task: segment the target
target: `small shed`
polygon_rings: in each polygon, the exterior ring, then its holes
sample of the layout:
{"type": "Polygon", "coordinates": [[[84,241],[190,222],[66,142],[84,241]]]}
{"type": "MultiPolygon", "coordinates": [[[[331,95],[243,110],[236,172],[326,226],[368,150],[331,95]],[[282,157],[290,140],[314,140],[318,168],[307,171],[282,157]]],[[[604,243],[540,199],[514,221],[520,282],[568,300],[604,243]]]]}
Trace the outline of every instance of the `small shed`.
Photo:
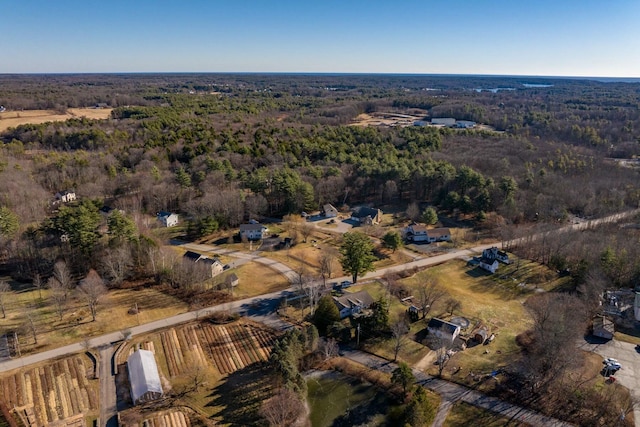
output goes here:
{"type": "Polygon", "coordinates": [[[226,277],[225,281],[225,285],[226,285],[228,289],[235,287],[237,287],[239,283],[239,279],[237,275],[233,273],[226,277]]]}
{"type": "Polygon", "coordinates": [[[615,331],[615,327],[613,322],[604,316],[598,316],[593,319],[593,334],[594,336],[610,340],[613,339],[615,331]]]}
{"type": "Polygon", "coordinates": [[[129,356],[127,362],[132,398],[134,404],[142,403],[158,399],[163,396],[163,392],[159,374],[154,355],[151,351],[140,349],[129,356]]]}
{"type": "Polygon", "coordinates": [[[474,341],[478,342],[480,344],[484,343],[487,338],[489,337],[489,333],[487,327],[485,326],[481,326],[479,327],[473,331],[471,335],[474,341]]]}

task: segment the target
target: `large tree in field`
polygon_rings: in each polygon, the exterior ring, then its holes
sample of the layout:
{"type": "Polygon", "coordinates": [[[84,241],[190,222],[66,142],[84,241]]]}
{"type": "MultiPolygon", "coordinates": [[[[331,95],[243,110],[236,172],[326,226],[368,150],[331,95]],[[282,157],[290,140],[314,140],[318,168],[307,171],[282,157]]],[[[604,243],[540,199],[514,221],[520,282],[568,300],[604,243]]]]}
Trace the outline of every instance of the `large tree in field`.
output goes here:
{"type": "Polygon", "coordinates": [[[93,268],[80,283],[79,289],[85,298],[90,309],[93,321],[96,320],[98,302],[105,293],[106,295],[107,289],[103,280],[93,268]]]}
{"type": "Polygon", "coordinates": [[[373,254],[374,246],[369,237],[361,233],[355,232],[349,232],[344,234],[343,238],[343,242],[340,248],[341,257],[340,260],[344,271],[351,274],[354,283],[357,283],[358,276],[369,271],[373,271],[373,262],[377,259],[373,254]]]}

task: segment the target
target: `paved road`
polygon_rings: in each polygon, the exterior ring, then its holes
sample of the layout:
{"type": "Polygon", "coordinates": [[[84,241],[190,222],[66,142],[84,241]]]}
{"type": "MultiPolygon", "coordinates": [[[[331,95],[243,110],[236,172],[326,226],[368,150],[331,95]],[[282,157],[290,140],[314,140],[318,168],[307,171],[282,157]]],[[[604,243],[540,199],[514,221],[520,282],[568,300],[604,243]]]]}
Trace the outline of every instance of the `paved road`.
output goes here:
{"type": "MultiPolygon", "coordinates": [[[[500,414],[505,417],[535,426],[554,427],[569,427],[573,425],[501,400],[484,394],[466,387],[427,375],[415,369],[413,372],[416,378],[416,383],[439,394],[445,404],[450,406],[452,403],[460,400],[475,406],[500,414]]],[[[356,350],[345,350],[343,353],[344,357],[379,371],[391,373],[398,365],[374,355],[356,350]]],[[[443,410],[437,422],[444,416],[446,419],[446,414],[443,410]]],[[[433,423],[434,426],[442,424],[433,423]]]]}
{"type": "MultiPolygon", "coordinates": [[[[636,345],[615,340],[611,340],[603,343],[590,343],[582,340],[579,344],[578,347],[586,351],[594,352],[606,358],[614,358],[618,360],[622,367],[615,375],[616,381],[629,389],[633,399],[640,402],[640,362],[640,355],[636,350],[636,345]]],[[[635,425],[640,427],[640,407],[636,406],[634,412],[635,425]]]]}
{"type": "Polygon", "coordinates": [[[99,348],[99,370],[100,392],[100,420],[102,424],[108,427],[117,427],[117,401],[116,388],[113,363],[114,363],[114,345],[104,345],[99,348]]]}

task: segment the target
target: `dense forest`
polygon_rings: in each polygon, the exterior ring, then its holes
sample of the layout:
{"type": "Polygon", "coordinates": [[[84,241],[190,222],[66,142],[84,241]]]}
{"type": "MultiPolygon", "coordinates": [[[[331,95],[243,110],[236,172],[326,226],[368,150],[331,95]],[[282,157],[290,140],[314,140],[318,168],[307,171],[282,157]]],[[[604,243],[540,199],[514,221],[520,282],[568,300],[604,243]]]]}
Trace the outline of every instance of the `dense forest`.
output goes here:
{"type": "MultiPolygon", "coordinates": [[[[62,235],[69,236],[86,272],[101,249],[98,209],[104,204],[123,210],[128,218],[165,210],[178,212],[189,221],[190,233],[195,236],[235,227],[251,218],[272,217],[315,210],[327,202],[343,208],[368,203],[403,211],[413,204],[435,206],[442,215],[464,221],[470,227],[501,237],[508,227],[564,223],[574,217],[596,217],[640,206],[638,171],[629,160],[640,154],[639,84],[571,79],[387,75],[177,74],[114,74],[106,75],[0,75],[0,102],[7,110],[50,109],[63,112],[72,107],[113,107],[110,120],[76,118],[61,122],[21,125],[1,132],[0,195],[3,260],[40,259],[31,269],[45,275],[63,250],[56,247],[62,235]],[[404,113],[428,121],[437,116],[473,121],[483,125],[470,129],[423,126],[352,126],[359,114],[404,113]],[[78,208],[51,208],[54,193],[72,188],[83,201],[78,208]],[[79,223],[85,225],[83,233],[76,232],[79,223]]],[[[609,238],[589,253],[600,254],[608,247],[617,253],[623,250],[609,238]]],[[[560,264],[581,261],[580,255],[564,254],[560,264]]],[[[639,268],[629,259],[629,285],[639,268]]]]}

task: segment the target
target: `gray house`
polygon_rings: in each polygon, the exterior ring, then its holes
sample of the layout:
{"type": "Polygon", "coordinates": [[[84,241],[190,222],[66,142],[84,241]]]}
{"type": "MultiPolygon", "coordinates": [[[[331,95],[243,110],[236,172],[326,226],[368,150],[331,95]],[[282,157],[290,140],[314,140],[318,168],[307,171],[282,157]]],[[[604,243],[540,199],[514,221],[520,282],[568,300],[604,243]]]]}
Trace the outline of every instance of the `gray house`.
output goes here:
{"type": "Polygon", "coordinates": [[[338,297],[333,297],[335,303],[340,313],[340,318],[343,319],[352,315],[359,313],[364,309],[369,308],[374,302],[373,298],[365,290],[353,293],[346,293],[338,297]]]}
{"type": "Polygon", "coordinates": [[[354,210],[351,216],[353,220],[357,221],[361,225],[374,225],[379,224],[382,220],[383,212],[379,209],[372,208],[366,207],[361,207],[355,210],[354,210]]]}
{"type": "Polygon", "coordinates": [[[437,318],[432,318],[427,325],[427,329],[429,333],[434,335],[442,339],[448,340],[452,343],[459,334],[461,329],[459,325],[437,318]]]}

